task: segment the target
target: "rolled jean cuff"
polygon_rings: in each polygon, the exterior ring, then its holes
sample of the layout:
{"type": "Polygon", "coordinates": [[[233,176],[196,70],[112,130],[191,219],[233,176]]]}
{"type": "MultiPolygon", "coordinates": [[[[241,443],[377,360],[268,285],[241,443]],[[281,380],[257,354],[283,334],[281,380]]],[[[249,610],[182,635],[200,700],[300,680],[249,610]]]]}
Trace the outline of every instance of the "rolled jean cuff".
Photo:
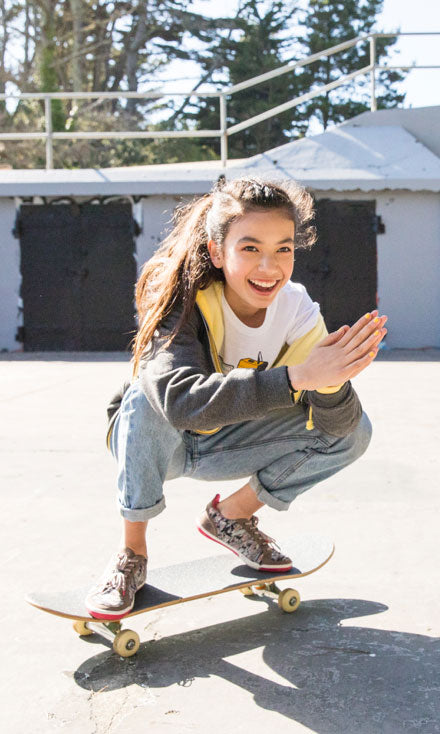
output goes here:
{"type": "Polygon", "coordinates": [[[144,522],[160,514],[165,508],[165,499],[163,496],[155,505],[149,508],[139,509],[131,509],[119,506],[121,516],[131,522],[144,522]]]}
{"type": "Polygon", "coordinates": [[[265,488],[263,487],[256,474],[251,476],[249,483],[256,494],[259,501],[270,507],[279,511],[287,511],[291,503],[285,502],[277,498],[273,495],[265,488]]]}

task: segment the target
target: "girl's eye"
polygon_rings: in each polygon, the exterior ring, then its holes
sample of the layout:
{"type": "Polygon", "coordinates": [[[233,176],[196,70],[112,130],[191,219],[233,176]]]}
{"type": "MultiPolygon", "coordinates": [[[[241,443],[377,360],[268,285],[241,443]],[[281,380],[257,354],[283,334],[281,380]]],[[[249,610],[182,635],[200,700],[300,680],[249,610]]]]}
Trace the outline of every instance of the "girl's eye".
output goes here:
{"type": "MultiPolygon", "coordinates": [[[[293,248],[289,246],[282,246],[276,251],[283,254],[286,253],[291,253],[293,252],[293,248]]],[[[243,251],[248,252],[258,252],[257,246],[253,245],[247,245],[243,247],[243,251]]]]}

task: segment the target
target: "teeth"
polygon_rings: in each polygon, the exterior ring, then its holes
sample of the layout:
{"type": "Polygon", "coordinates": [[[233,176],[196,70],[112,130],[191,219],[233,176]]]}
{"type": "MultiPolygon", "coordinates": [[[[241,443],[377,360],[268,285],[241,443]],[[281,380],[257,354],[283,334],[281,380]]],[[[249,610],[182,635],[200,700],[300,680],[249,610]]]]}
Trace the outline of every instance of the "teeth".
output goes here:
{"type": "Polygon", "coordinates": [[[271,288],[275,285],[277,281],[275,280],[269,282],[265,281],[254,280],[250,280],[251,283],[260,287],[267,288],[271,288]]]}

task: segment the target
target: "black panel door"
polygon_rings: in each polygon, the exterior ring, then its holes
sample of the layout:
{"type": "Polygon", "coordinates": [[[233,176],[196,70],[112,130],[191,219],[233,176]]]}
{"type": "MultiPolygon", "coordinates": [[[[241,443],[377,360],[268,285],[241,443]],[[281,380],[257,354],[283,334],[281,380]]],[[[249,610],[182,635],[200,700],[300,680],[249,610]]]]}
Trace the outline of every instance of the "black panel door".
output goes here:
{"type": "Polygon", "coordinates": [[[134,225],[130,203],[114,202],[107,204],[90,204],[22,205],[18,216],[17,229],[21,245],[22,296],[24,315],[23,339],[25,351],[103,351],[124,350],[132,339],[135,328],[133,295],[136,272],[134,237],[134,225]]]}
{"type": "Polygon", "coordinates": [[[311,250],[295,250],[295,265],[292,280],[303,283],[314,301],[319,302],[329,331],[333,331],[344,324],[353,324],[362,314],[375,308],[377,303],[377,265],[375,201],[344,201],[320,200],[316,203],[316,224],[318,240],[311,250]]]}

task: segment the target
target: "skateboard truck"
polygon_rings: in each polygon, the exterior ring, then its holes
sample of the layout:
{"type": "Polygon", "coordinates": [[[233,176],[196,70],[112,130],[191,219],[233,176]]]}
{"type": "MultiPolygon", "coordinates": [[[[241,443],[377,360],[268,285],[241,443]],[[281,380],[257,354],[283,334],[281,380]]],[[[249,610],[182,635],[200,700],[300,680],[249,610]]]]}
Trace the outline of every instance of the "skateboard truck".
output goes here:
{"type": "Polygon", "coordinates": [[[128,657],[132,656],[138,651],[140,644],[140,640],[139,636],[135,631],[121,628],[121,622],[109,620],[98,621],[90,620],[86,621],[80,620],[75,620],[73,624],[74,630],[81,636],[88,636],[95,632],[112,642],[113,651],[122,657],[128,657]]]}
{"type": "Polygon", "coordinates": [[[241,591],[245,596],[259,595],[277,599],[278,605],[282,610],[288,613],[294,612],[298,609],[301,600],[299,592],[293,588],[279,589],[275,582],[264,584],[258,584],[242,588],[241,591]]]}

